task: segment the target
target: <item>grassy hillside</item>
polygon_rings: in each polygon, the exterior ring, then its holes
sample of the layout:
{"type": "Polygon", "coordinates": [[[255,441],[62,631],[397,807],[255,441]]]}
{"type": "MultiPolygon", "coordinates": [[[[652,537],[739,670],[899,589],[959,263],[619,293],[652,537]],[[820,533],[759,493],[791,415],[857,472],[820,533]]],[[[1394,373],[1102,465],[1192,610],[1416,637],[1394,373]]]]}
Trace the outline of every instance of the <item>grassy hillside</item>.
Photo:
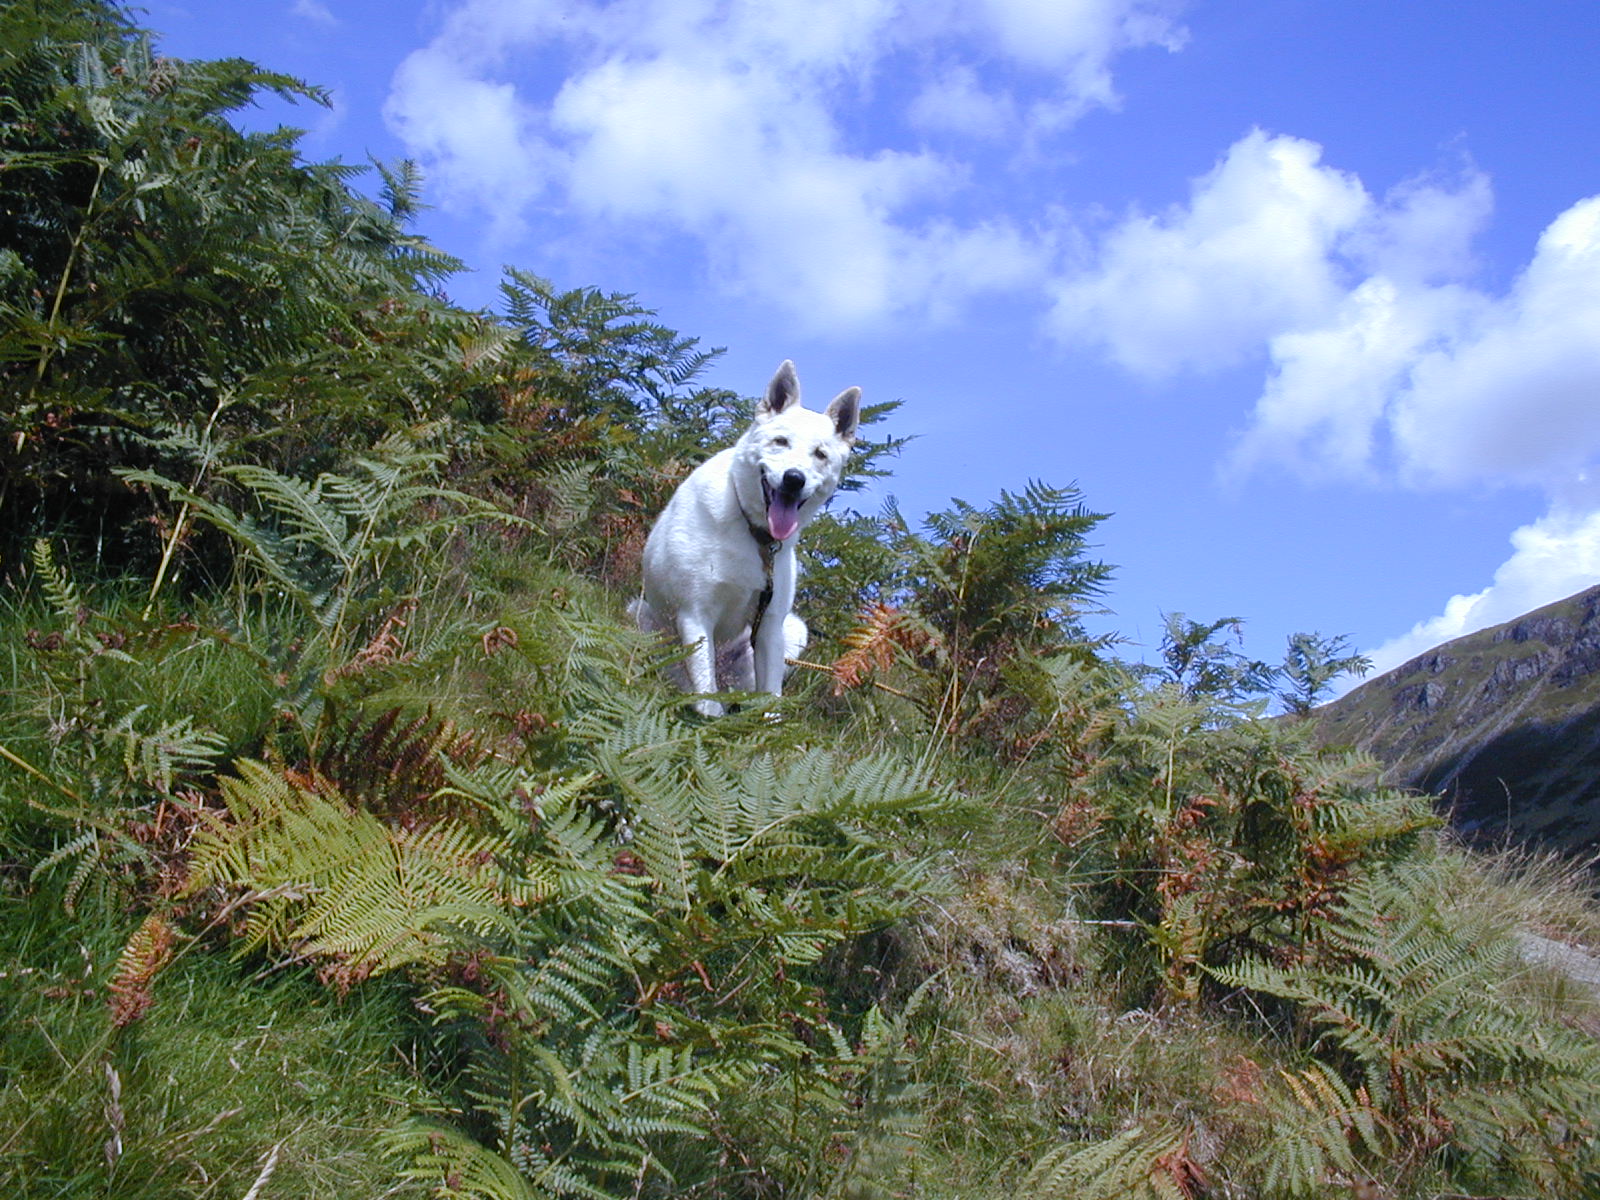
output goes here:
{"type": "Polygon", "coordinates": [[[1357,746],[1384,764],[1392,782],[1441,795],[1459,827],[1477,836],[1511,836],[1577,852],[1600,842],[1600,706],[1595,689],[1600,669],[1600,588],[1593,588],[1495,627],[1447,643],[1358,688],[1318,712],[1319,737],[1328,742],[1357,746]]]}
{"type": "MultiPolygon", "coordinates": [[[[177,63],[99,0],[25,0],[0,11],[0,468],[0,1182],[8,1194],[122,1198],[263,1197],[1280,1197],[1598,1194],[1599,1008],[1595,995],[1518,950],[1529,933],[1572,948],[1600,943],[1586,882],[1551,863],[1484,859],[1453,846],[1417,797],[1370,786],[1371,764],[1311,747],[1306,722],[1263,722],[1257,663],[1238,668],[1198,624],[1164,681],[1121,664],[1078,623],[1110,580],[1087,548],[1102,519],[1075,489],[1039,483],[910,523],[841,506],[807,531],[804,606],[820,634],[783,701],[744,696],[729,717],[703,720],[664,683],[665,648],[623,619],[648,521],[680,478],[748,416],[748,400],[695,385],[711,355],[624,297],[508,273],[498,313],[461,312],[437,297],[450,264],[407,232],[419,184],[404,165],[385,170],[381,203],[350,190],[345,169],[299,162],[293,134],[240,135],[225,114],[263,87],[317,100],[316,89],[242,63],[177,63]]],[[[896,448],[878,408],[855,460],[860,474],[885,471],[896,448]]]]}

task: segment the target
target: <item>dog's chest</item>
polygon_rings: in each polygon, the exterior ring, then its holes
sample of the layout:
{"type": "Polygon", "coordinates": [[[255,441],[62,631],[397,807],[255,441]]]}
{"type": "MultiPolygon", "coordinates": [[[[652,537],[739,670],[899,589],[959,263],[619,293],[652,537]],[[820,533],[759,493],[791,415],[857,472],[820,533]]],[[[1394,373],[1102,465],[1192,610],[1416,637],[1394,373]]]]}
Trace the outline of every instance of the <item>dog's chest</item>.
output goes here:
{"type": "Polygon", "coordinates": [[[715,628],[715,640],[720,644],[736,638],[751,626],[758,605],[760,592],[755,589],[731,586],[717,588],[716,601],[713,607],[716,615],[715,628]]]}
{"type": "Polygon", "coordinates": [[[720,604],[728,609],[753,606],[759,593],[772,585],[773,560],[763,555],[754,537],[746,534],[742,541],[733,541],[719,547],[720,553],[706,562],[720,604]]]}

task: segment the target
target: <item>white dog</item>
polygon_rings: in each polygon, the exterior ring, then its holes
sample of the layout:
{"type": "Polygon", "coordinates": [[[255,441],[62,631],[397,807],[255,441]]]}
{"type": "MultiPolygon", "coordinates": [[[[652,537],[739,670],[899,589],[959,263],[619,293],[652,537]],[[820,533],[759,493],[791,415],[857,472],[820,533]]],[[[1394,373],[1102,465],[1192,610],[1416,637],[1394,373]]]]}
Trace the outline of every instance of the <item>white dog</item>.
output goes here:
{"type": "MultiPolygon", "coordinates": [[[[748,429],[737,442],[697,467],[674,493],[650,533],[643,554],[643,596],[631,609],[643,628],[674,633],[690,651],[685,663],[688,690],[705,695],[726,687],[780,694],[787,660],[806,645],[807,627],[791,610],[796,586],[795,545],[799,531],[819,512],[838,485],[858,428],[860,389],[852,386],[839,394],[823,414],[802,408],[794,365],[786,360],[775,373],[748,429]]],[[[704,698],[695,705],[705,716],[721,715],[722,705],[704,698]]]]}

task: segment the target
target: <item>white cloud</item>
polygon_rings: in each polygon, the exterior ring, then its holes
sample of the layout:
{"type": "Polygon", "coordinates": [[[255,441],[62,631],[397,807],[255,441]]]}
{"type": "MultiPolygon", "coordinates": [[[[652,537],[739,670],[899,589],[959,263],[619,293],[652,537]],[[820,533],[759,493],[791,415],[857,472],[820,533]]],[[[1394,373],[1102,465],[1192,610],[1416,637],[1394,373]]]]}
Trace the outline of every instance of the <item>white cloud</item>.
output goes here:
{"type": "Polygon", "coordinates": [[[1057,284],[1051,326],[1064,338],[1099,343],[1113,360],[1133,371],[1152,375],[1230,365],[1259,350],[1279,331],[1311,325],[1337,309],[1344,290],[1333,249],[1368,215],[1372,203],[1358,179],[1320,164],[1321,148],[1304,140],[1254,131],[1234,145],[1213,171],[1195,183],[1189,204],[1156,216],[1132,215],[1103,236],[1089,263],[1057,284]]]}
{"type": "Polygon", "coordinates": [[[1412,369],[1429,347],[1471,320],[1481,307],[1481,297],[1455,285],[1420,289],[1377,274],[1351,289],[1325,324],[1273,336],[1268,345],[1272,368],[1254,412],[1254,423],[1236,447],[1230,469],[1238,473],[1270,462],[1288,467],[1301,477],[1379,479],[1391,455],[1386,418],[1412,369]]]}
{"type": "Polygon", "coordinates": [[[1478,483],[1531,485],[1554,493],[1600,455],[1600,196],[1573,205],[1544,231],[1529,266],[1502,297],[1453,279],[1470,269],[1468,245],[1487,212],[1486,184],[1470,177],[1457,191],[1411,192],[1403,205],[1376,214],[1350,239],[1351,259],[1377,271],[1350,289],[1324,320],[1285,329],[1269,341],[1270,374],[1236,457],[1236,466],[1252,467],[1276,461],[1293,467],[1354,476],[1389,475],[1416,486],[1458,486],[1478,483]]]}
{"type": "Polygon", "coordinates": [[[1492,209],[1488,180],[1467,166],[1453,178],[1423,177],[1406,181],[1379,199],[1357,177],[1322,162],[1322,147],[1302,139],[1255,130],[1231,146],[1213,170],[1192,182],[1190,200],[1153,216],[1136,212],[1082,238],[1089,251],[1055,283],[1051,328],[1064,340],[1097,345],[1114,361],[1134,372],[1155,376],[1228,367],[1269,351],[1273,375],[1256,418],[1258,445],[1246,447],[1248,459],[1277,452],[1301,461],[1293,442],[1308,432],[1352,423],[1351,411],[1372,415],[1373,389],[1388,399],[1398,370],[1452,327],[1453,309],[1473,302],[1455,288],[1476,267],[1471,247],[1492,209]],[[1338,375],[1349,378],[1348,391],[1335,384],[1338,375]],[[1303,387],[1314,380],[1317,401],[1303,387]]]}
{"type": "Polygon", "coordinates": [[[908,110],[908,119],[915,128],[932,134],[951,133],[973,138],[990,138],[997,137],[1016,127],[1019,120],[1012,97],[1008,93],[987,91],[978,74],[971,66],[960,64],[948,68],[930,78],[913,100],[908,110]]]}
{"type": "Polygon", "coordinates": [[[1513,619],[1530,610],[1555,601],[1600,582],[1600,510],[1573,511],[1558,506],[1542,518],[1513,532],[1511,539],[1513,554],[1496,572],[1492,584],[1476,594],[1452,596],[1440,613],[1371,651],[1375,673],[1385,672],[1445,641],[1513,619]]]}
{"type": "Polygon", "coordinates": [[[783,72],[704,72],[695,64],[657,57],[642,64],[613,59],[564,86],[551,109],[552,128],[573,151],[567,185],[569,198],[584,212],[616,220],[672,222],[718,248],[727,286],[771,298],[789,298],[804,310],[797,314],[814,326],[855,325],[929,296],[913,287],[920,259],[934,246],[927,231],[902,227],[895,216],[917,197],[938,193],[959,181],[952,165],[931,155],[881,151],[870,156],[841,153],[821,104],[794,93],[783,72]]]}
{"type": "Polygon", "coordinates": [[[1234,466],[1248,468],[1277,461],[1296,470],[1357,477],[1389,476],[1416,486],[1459,486],[1478,483],[1531,485],[1554,494],[1600,456],[1600,224],[1600,196],[1576,204],[1545,230],[1530,264],[1503,297],[1446,278],[1468,262],[1464,247],[1487,205],[1471,181],[1454,195],[1434,193],[1425,205],[1434,215],[1408,237],[1384,239],[1388,231],[1416,221],[1415,211],[1406,212],[1365,242],[1372,264],[1382,269],[1352,288],[1325,321],[1278,334],[1268,343],[1272,367],[1249,428],[1239,441],[1234,466]]]}
{"type": "Polygon", "coordinates": [[[1059,73],[1062,87],[1032,105],[1035,127],[1058,127],[1078,118],[1091,107],[1116,107],[1118,100],[1112,81],[1111,62],[1119,52],[1152,45],[1175,51],[1182,47],[1188,35],[1173,19],[1177,4],[1129,3],[1125,0],[982,0],[968,10],[1009,59],[1023,66],[1059,73]]]}
{"type": "Polygon", "coordinates": [[[1484,230],[1492,211],[1492,194],[1487,176],[1466,165],[1455,178],[1423,176],[1405,181],[1369,208],[1366,219],[1347,236],[1340,249],[1360,271],[1384,276],[1408,284],[1433,284],[1467,278],[1477,266],[1471,243],[1484,230]]]}
{"type": "Polygon", "coordinates": [[[1269,373],[1250,426],[1236,447],[1231,467],[1236,473],[1276,461],[1303,476],[1342,476],[1375,480],[1392,466],[1392,436],[1387,421],[1418,363],[1439,344],[1459,339],[1483,314],[1488,298],[1456,282],[1472,270],[1471,242],[1486,221],[1491,204],[1487,180],[1471,170],[1452,185],[1420,180],[1407,182],[1379,202],[1366,198],[1358,219],[1328,250],[1329,270],[1356,280],[1321,320],[1289,322],[1268,340],[1269,373]]]}
{"type": "Polygon", "coordinates": [[[1600,199],[1599,195],[1571,207],[1546,229],[1527,269],[1503,299],[1483,303],[1469,329],[1429,349],[1414,363],[1409,386],[1397,399],[1390,421],[1407,469],[1420,482],[1454,484],[1481,479],[1548,486],[1587,468],[1600,454],[1600,199]]]}
{"type": "Polygon", "coordinates": [[[320,0],[294,0],[291,11],[293,15],[326,27],[338,26],[339,21],[325,3],[320,0]]]}
{"type": "Polygon", "coordinates": [[[1493,208],[1488,180],[1468,164],[1450,175],[1419,177],[1375,198],[1356,177],[1324,164],[1315,144],[1256,131],[1235,144],[1211,173],[1195,181],[1188,202],[1153,216],[1135,213],[1113,224],[1055,286],[1054,331],[1066,339],[1093,344],[1129,370],[1152,375],[1223,367],[1265,352],[1265,383],[1229,466],[1236,474],[1276,464],[1300,477],[1429,487],[1516,485],[1537,487],[1552,499],[1548,516],[1515,532],[1512,555],[1483,592],[1453,597],[1440,613],[1375,652],[1385,668],[1436,643],[1560,598],[1600,579],[1600,503],[1569,503],[1572,491],[1600,464],[1600,196],[1581,201],[1550,224],[1521,275],[1500,295],[1476,286],[1473,247],[1493,208]]]}
{"type": "Polygon", "coordinates": [[[598,236],[648,243],[667,231],[698,239],[717,284],[780,306],[814,328],[855,329],[894,314],[949,315],[972,295],[1041,281],[1048,268],[1052,241],[1000,218],[957,220],[952,203],[972,187],[972,161],[936,143],[940,137],[996,138],[1054,113],[1114,102],[1109,65],[1117,54],[1138,46],[1182,43],[1167,0],[990,0],[984,5],[881,0],[771,0],[759,5],[690,0],[469,0],[452,7],[432,43],[409,57],[395,76],[386,113],[391,126],[428,170],[447,206],[485,212],[494,230],[514,233],[543,206],[598,236]],[[900,101],[901,73],[914,63],[929,73],[920,89],[914,76],[900,101]],[[998,81],[996,55],[1027,78],[998,81]],[[929,142],[919,146],[904,136],[915,129],[929,142]],[[887,72],[897,86],[878,88],[887,72]]]}
{"type": "Polygon", "coordinates": [[[1353,287],[1326,321],[1275,335],[1268,346],[1273,366],[1233,465],[1248,468],[1275,462],[1305,475],[1392,480],[1419,487],[1516,485],[1537,488],[1553,499],[1548,515],[1512,534],[1513,552],[1483,591],[1451,597],[1441,612],[1372,652],[1379,669],[1388,669],[1442,641],[1495,624],[1600,581],[1600,512],[1593,503],[1568,503],[1600,459],[1600,196],[1579,202],[1555,219],[1540,239],[1528,266],[1502,296],[1462,282],[1471,268],[1470,242],[1489,212],[1487,185],[1471,175],[1458,186],[1411,189],[1352,236],[1344,246],[1352,262],[1375,271],[1353,287]]]}
{"type": "Polygon", "coordinates": [[[443,203],[483,209],[489,216],[495,232],[501,239],[521,230],[525,210],[541,193],[551,152],[534,131],[535,120],[511,84],[477,78],[450,54],[425,49],[409,56],[398,69],[385,113],[389,126],[406,142],[409,152],[428,164],[431,183],[443,203]]]}

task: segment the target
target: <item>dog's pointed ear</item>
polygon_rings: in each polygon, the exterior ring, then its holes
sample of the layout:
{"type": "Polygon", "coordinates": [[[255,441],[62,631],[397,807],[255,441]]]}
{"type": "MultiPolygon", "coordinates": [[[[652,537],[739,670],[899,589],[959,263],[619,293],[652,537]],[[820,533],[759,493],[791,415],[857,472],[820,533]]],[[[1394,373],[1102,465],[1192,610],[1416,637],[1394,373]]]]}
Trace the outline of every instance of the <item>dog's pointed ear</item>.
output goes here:
{"type": "Polygon", "coordinates": [[[780,414],[791,406],[799,403],[799,386],[794,366],[791,360],[784,360],[769,383],[765,396],[756,409],[756,417],[761,418],[780,414]]]}
{"type": "Polygon", "coordinates": [[[859,415],[861,391],[859,387],[851,387],[840,393],[831,403],[825,413],[833,422],[837,435],[848,443],[853,443],[856,438],[859,425],[859,415]]]}

